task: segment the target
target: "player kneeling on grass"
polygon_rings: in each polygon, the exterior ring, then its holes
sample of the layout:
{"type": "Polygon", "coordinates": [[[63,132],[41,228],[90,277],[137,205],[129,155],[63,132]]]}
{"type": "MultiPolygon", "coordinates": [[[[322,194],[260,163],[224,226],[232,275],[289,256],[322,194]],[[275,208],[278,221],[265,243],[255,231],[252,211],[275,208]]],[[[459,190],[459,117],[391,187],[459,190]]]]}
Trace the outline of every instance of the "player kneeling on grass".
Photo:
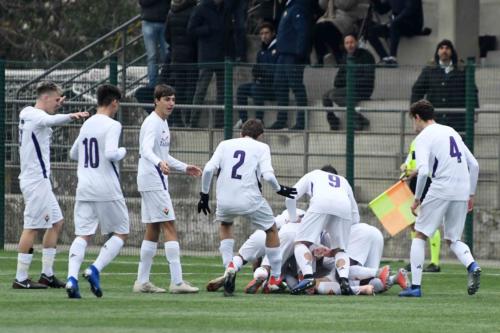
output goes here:
{"type": "Polygon", "coordinates": [[[330,164],[319,170],[315,170],[302,177],[295,185],[298,193],[295,199],[286,199],[286,206],[292,222],[296,219],[296,201],[305,194],[309,194],[310,200],[308,209],[298,228],[295,241],[295,248],[294,252],[297,264],[305,278],[290,292],[295,295],[301,294],[314,287],[315,283],[312,264],[313,256],[309,248],[313,244],[319,244],[321,233],[326,230],[332,237],[332,248],[334,252],[337,271],[339,275],[342,294],[347,295],[353,294],[348,282],[349,268],[349,257],[345,250],[349,240],[351,225],[359,221],[359,212],[351,187],[345,178],[338,175],[335,169],[330,164]]]}
{"type": "MultiPolygon", "coordinates": [[[[296,193],[296,189],[280,185],[275,177],[271,162],[270,147],[266,144],[259,141],[263,136],[264,130],[261,120],[251,119],[242,124],[241,137],[224,141],[219,144],[212,157],[203,170],[202,185],[198,207],[198,212],[211,213],[208,204],[211,179],[216,171],[219,171],[217,182],[217,202],[216,217],[217,221],[232,225],[234,219],[238,216],[246,217],[258,228],[266,232],[265,252],[269,259],[271,267],[271,278],[269,284],[271,290],[279,290],[286,289],[286,285],[280,277],[281,273],[281,258],[278,232],[271,208],[261,193],[259,185],[261,177],[272,186],[278,194],[292,198],[296,193]]],[[[236,256],[228,265],[225,271],[224,296],[234,295],[236,273],[241,267],[243,262],[236,256]]]]}
{"type": "Polygon", "coordinates": [[[25,205],[23,231],[19,241],[16,277],[12,285],[13,289],[29,289],[62,288],[65,284],[55,277],[53,270],[53,265],[56,253],[57,240],[63,225],[63,218],[61,210],[52,189],[52,185],[50,181],[50,147],[52,131],[52,126],[62,125],[71,121],[88,117],[88,112],[55,115],[56,111],[62,106],[65,99],[59,86],[51,82],[41,82],[36,89],[37,99],[34,107],[29,106],[24,108],[20,113],[19,136],[19,151],[21,172],[19,176],[20,185],[25,205]],[[38,282],[33,281],[27,276],[33,256],[33,245],[36,237],[40,230],[45,230],[43,239],[42,262],[42,272],[38,282]]]}
{"type": "Polygon", "coordinates": [[[153,258],[156,252],[160,233],[162,230],[165,241],[164,245],[166,258],[169,264],[171,281],[169,289],[170,293],[195,293],[200,290],[183,280],[180,258],[180,249],[175,226],[175,215],[171,199],[168,190],[168,175],[171,168],[192,176],[200,177],[202,169],[193,165],[188,165],[176,159],[169,154],[170,142],[170,133],[167,118],[174,112],[175,102],[175,90],[168,85],[160,84],[155,87],[154,95],[155,109],[144,121],[141,127],[139,150],[140,154],[137,181],[142,200],[141,205],[142,222],[146,224],[146,230],[141,247],[140,260],[137,279],[133,288],[133,292],[159,293],[167,291],[156,286],[149,280],[153,258]]]}
{"type": "Polygon", "coordinates": [[[105,84],[97,88],[97,101],[98,105],[96,114],[84,123],[71,149],[70,154],[71,159],[78,161],[78,183],[76,193],[76,201],[74,210],[75,238],[69,250],[68,277],[66,287],[68,298],[81,298],[78,282],[78,272],[84,259],[86,247],[99,226],[102,234],[113,234],[103,246],[96,260],[84,271],[83,275],[89,282],[92,293],[98,297],[102,297],[103,293],[100,286],[100,272],[118,255],[129,233],[129,216],[120,184],[118,167],[115,163],[123,159],[126,154],[126,149],[118,146],[122,127],[120,123],[112,119],[118,111],[121,97],[120,89],[112,85],[105,84]]]}

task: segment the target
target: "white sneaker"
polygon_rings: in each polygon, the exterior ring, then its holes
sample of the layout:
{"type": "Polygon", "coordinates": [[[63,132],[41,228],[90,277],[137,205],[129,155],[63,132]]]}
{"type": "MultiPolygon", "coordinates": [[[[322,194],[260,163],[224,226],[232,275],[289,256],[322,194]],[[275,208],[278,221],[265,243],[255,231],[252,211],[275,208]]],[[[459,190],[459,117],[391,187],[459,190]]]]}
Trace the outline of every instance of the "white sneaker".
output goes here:
{"type": "Polygon", "coordinates": [[[135,281],[133,288],[133,292],[138,293],[166,293],[166,289],[161,288],[154,285],[153,283],[149,282],[142,283],[142,284],[137,281],[135,281]]]}
{"type": "Polygon", "coordinates": [[[169,288],[169,292],[172,294],[194,293],[195,293],[199,292],[199,288],[193,286],[188,282],[184,281],[178,285],[171,283],[169,288]]]}

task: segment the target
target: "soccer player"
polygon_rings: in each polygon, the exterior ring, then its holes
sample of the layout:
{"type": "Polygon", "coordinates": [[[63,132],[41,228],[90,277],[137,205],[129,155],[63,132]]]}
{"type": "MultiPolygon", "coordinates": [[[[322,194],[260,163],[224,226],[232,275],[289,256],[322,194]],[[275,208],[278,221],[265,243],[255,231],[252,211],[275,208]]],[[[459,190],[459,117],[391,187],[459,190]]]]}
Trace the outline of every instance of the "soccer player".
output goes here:
{"type": "Polygon", "coordinates": [[[55,115],[56,111],[62,106],[65,99],[62,95],[62,89],[53,82],[41,82],[36,89],[37,99],[34,107],[30,106],[26,107],[20,112],[19,137],[19,148],[21,171],[19,176],[20,186],[25,204],[23,231],[19,241],[16,277],[12,285],[13,289],[40,289],[49,287],[56,288],[62,288],[65,284],[55,277],[53,270],[53,265],[56,253],[57,240],[63,225],[63,218],[61,210],[52,189],[50,178],[51,173],[50,164],[50,148],[52,127],[88,117],[88,112],[55,115]],[[42,271],[38,282],[32,280],[27,276],[33,257],[33,245],[36,237],[40,230],[45,230],[43,239],[42,262],[42,271]]]}
{"type": "Polygon", "coordinates": [[[329,233],[332,240],[332,245],[342,294],[347,296],[352,294],[348,279],[349,271],[349,257],[346,251],[352,223],[359,223],[359,214],[357,205],[350,185],[344,177],[338,175],[335,169],[330,165],[326,165],[320,170],[315,170],[304,175],[295,185],[298,193],[296,199],[286,199],[286,206],[292,222],[296,220],[296,201],[305,194],[309,194],[310,200],[309,206],[296,234],[294,254],[298,265],[303,274],[304,278],[290,293],[295,294],[300,294],[315,286],[312,263],[313,256],[309,248],[312,244],[319,244],[321,234],[324,230],[329,233]]]}
{"type": "Polygon", "coordinates": [[[142,200],[141,205],[142,222],[146,224],[146,230],[141,248],[137,279],[133,287],[133,292],[160,293],[167,291],[162,288],[158,287],[149,281],[151,268],[161,231],[164,236],[164,247],[171,274],[170,293],[195,293],[200,290],[183,280],[180,258],[180,249],[175,226],[175,215],[171,199],[168,190],[168,175],[171,168],[196,177],[201,176],[201,169],[193,165],[188,165],[176,159],[169,154],[170,144],[170,133],[167,118],[174,112],[175,102],[175,90],[170,86],[162,84],[155,86],[154,95],[155,110],[144,121],[141,127],[140,134],[139,151],[140,155],[138,169],[137,181],[142,200]]]}
{"type": "Polygon", "coordinates": [[[74,209],[75,237],[69,250],[68,277],[66,289],[69,298],[81,298],[78,283],[78,273],[85,256],[86,247],[99,226],[102,234],[112,234],[108,241],[103,245],[97,258],[82,274],[88,280],[93,294],[98,297],[102,297],[102,291],[100,285],[100,272],[118,255],[129,233],[129,216],[120,184],[118,167],[115,163],[123,159],[126,154],[126,149],[118,146],[122,127],[120,123],[112,119],[118,110],[120,105],[121,93],[116,86],[105,84],[98,87],[97,92],[97,113],[84,123],[71,149],[70,154],[71,159],[78,161],[76,200],[74,209]]]}
{"type": "Polygon", "coordinates": [[[463,230],[467,213],[473,209],[479,170],[478,162],[464,143],[458,133],[450,127],[438,124],[434,121],[434,108],[431,103],[425,100],[420,100],[410,106],[410,115],[413,120],[414,128],[417,133],[416,142],[417,179],[414,202],[411,207],[412,212],[416,215],[417,207],[421,207],[415,223],[416,237],[412,242],[410,254],[412,277],[412,286],[403,291],[398,295],[406,297],[422,297],[421,286],[422,272],[425,256],[425,243],[427,238],[433,235],[437,228],[444,223],[444,237],[452,250],[468,271],[468,290],[469,296],[475,294],[479,288],[481,269],[474,259],[468,246],[460,240],[463,230]],[[422,206],[421,200],[426,181],[430,172],[432,181],[422,206]]]}
{"type": "MultiPolygon", "coordinates": [[[[260,182],[261,176],[280,195],[292,198],[297,191],[293,188],[280,185],[275,177],[271,162],[270,147],[261,141],[264,131],[261,120],[249,119],[242,126],[240,137],[224,141],[219,144],[210,160],[205,166],[202,177],[202,186],[198,208],[198,212],[211,213],[208,205],[210,184],[214,174],[218,169],[216,220],[226,225],[231,225],[235,217],[240,216],[246,217],[258,228],[266,231],[266,245],[265,252],[269,260],[271,268],[271,275],[269,286],[271,292],[281,292],[287,288],[281,277],[281,259],[279,237],[272,210],[260,191],[260,182]]],[[[234,291],[236,274],[243,264],[241,257],[235,255],[225,270],[224,296],[232,296],[234,291]]]]}

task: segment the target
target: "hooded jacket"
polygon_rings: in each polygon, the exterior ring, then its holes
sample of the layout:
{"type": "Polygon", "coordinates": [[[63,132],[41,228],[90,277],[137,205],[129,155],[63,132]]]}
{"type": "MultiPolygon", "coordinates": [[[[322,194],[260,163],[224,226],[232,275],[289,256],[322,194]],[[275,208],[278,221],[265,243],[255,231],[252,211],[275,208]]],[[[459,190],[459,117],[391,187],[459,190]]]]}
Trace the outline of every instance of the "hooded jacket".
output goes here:
{"type": "Polygon", "coordinates": [[[171,0],[138,0],[141,7],[141,19],[145,21],[152,22],[164,23],[169,10],[171,4],[171,0]]]}
{"type": "MultiPolygon", "coordinates": [[[[431,102],[435,108],[465,108],[466,95],[465,86],[466,80],[464,67],[459,62],[457,53],[451,41],[445,39],[438,43],[435,52],[433,61],[429,65],[424,68],[412,88],[411,104],[421,99],[425,98],[431,102]],[[447,73],[445,68],[439,64],[438,50],[442,45],[446,45],[451,49],[452,53],[451,59],[452,63],[452,70],[447,73]]],[[[477,87],[474,85],[475,95],[475,106],[478,107],[477,87]]]]}

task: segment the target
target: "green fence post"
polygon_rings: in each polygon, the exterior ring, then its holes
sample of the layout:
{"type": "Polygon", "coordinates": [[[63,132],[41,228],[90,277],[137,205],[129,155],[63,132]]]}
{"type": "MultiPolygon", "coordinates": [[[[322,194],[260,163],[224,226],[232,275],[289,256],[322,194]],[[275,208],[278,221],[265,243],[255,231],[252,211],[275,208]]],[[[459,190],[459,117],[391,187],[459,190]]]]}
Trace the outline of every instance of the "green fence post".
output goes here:
{"type": "Polygon", "coordinates": [[[5,60],[0,58],[0,160],[0,176],[1,180],[0,185],[0,194],[2,198],[0,201],[0,250],[4,250],[5,236],[5,133],[5,89],[5,60]]]}
{"type": "Polygon", "coordinates": [[[346,178],[350,184],[354,190],[354,116],[355,112],[354,93],[354,75],[355,65],[352,59],[348,58],[346,68],[346,127],[346,178]]]}
{"type": "Polygon", "coordinates": [[[231,60],[226,58],[224,65],[225,69],[224,82],[224,140],[232,139],[233,135],[232,121],[233,107],[233,64],[231,60]]]}
{"type": "MultiPolygon", "coordinates": [[[[466,66],[466,92],[466,124],[465,122],[466,133],[465,142],[471,152],[474,152],[474,116],[476,104],[475,77],[475,58],[468,58],[466,66]]],[[[465,242],[473,252],[473,211],[467,215],[465,227],[465,242]]]]}
{"type": "Polygon", "coordinates": [[[110,84],[117,86],[118,82],[118,58],[115,56],[109,58],[109,80],[110,84]]]}

